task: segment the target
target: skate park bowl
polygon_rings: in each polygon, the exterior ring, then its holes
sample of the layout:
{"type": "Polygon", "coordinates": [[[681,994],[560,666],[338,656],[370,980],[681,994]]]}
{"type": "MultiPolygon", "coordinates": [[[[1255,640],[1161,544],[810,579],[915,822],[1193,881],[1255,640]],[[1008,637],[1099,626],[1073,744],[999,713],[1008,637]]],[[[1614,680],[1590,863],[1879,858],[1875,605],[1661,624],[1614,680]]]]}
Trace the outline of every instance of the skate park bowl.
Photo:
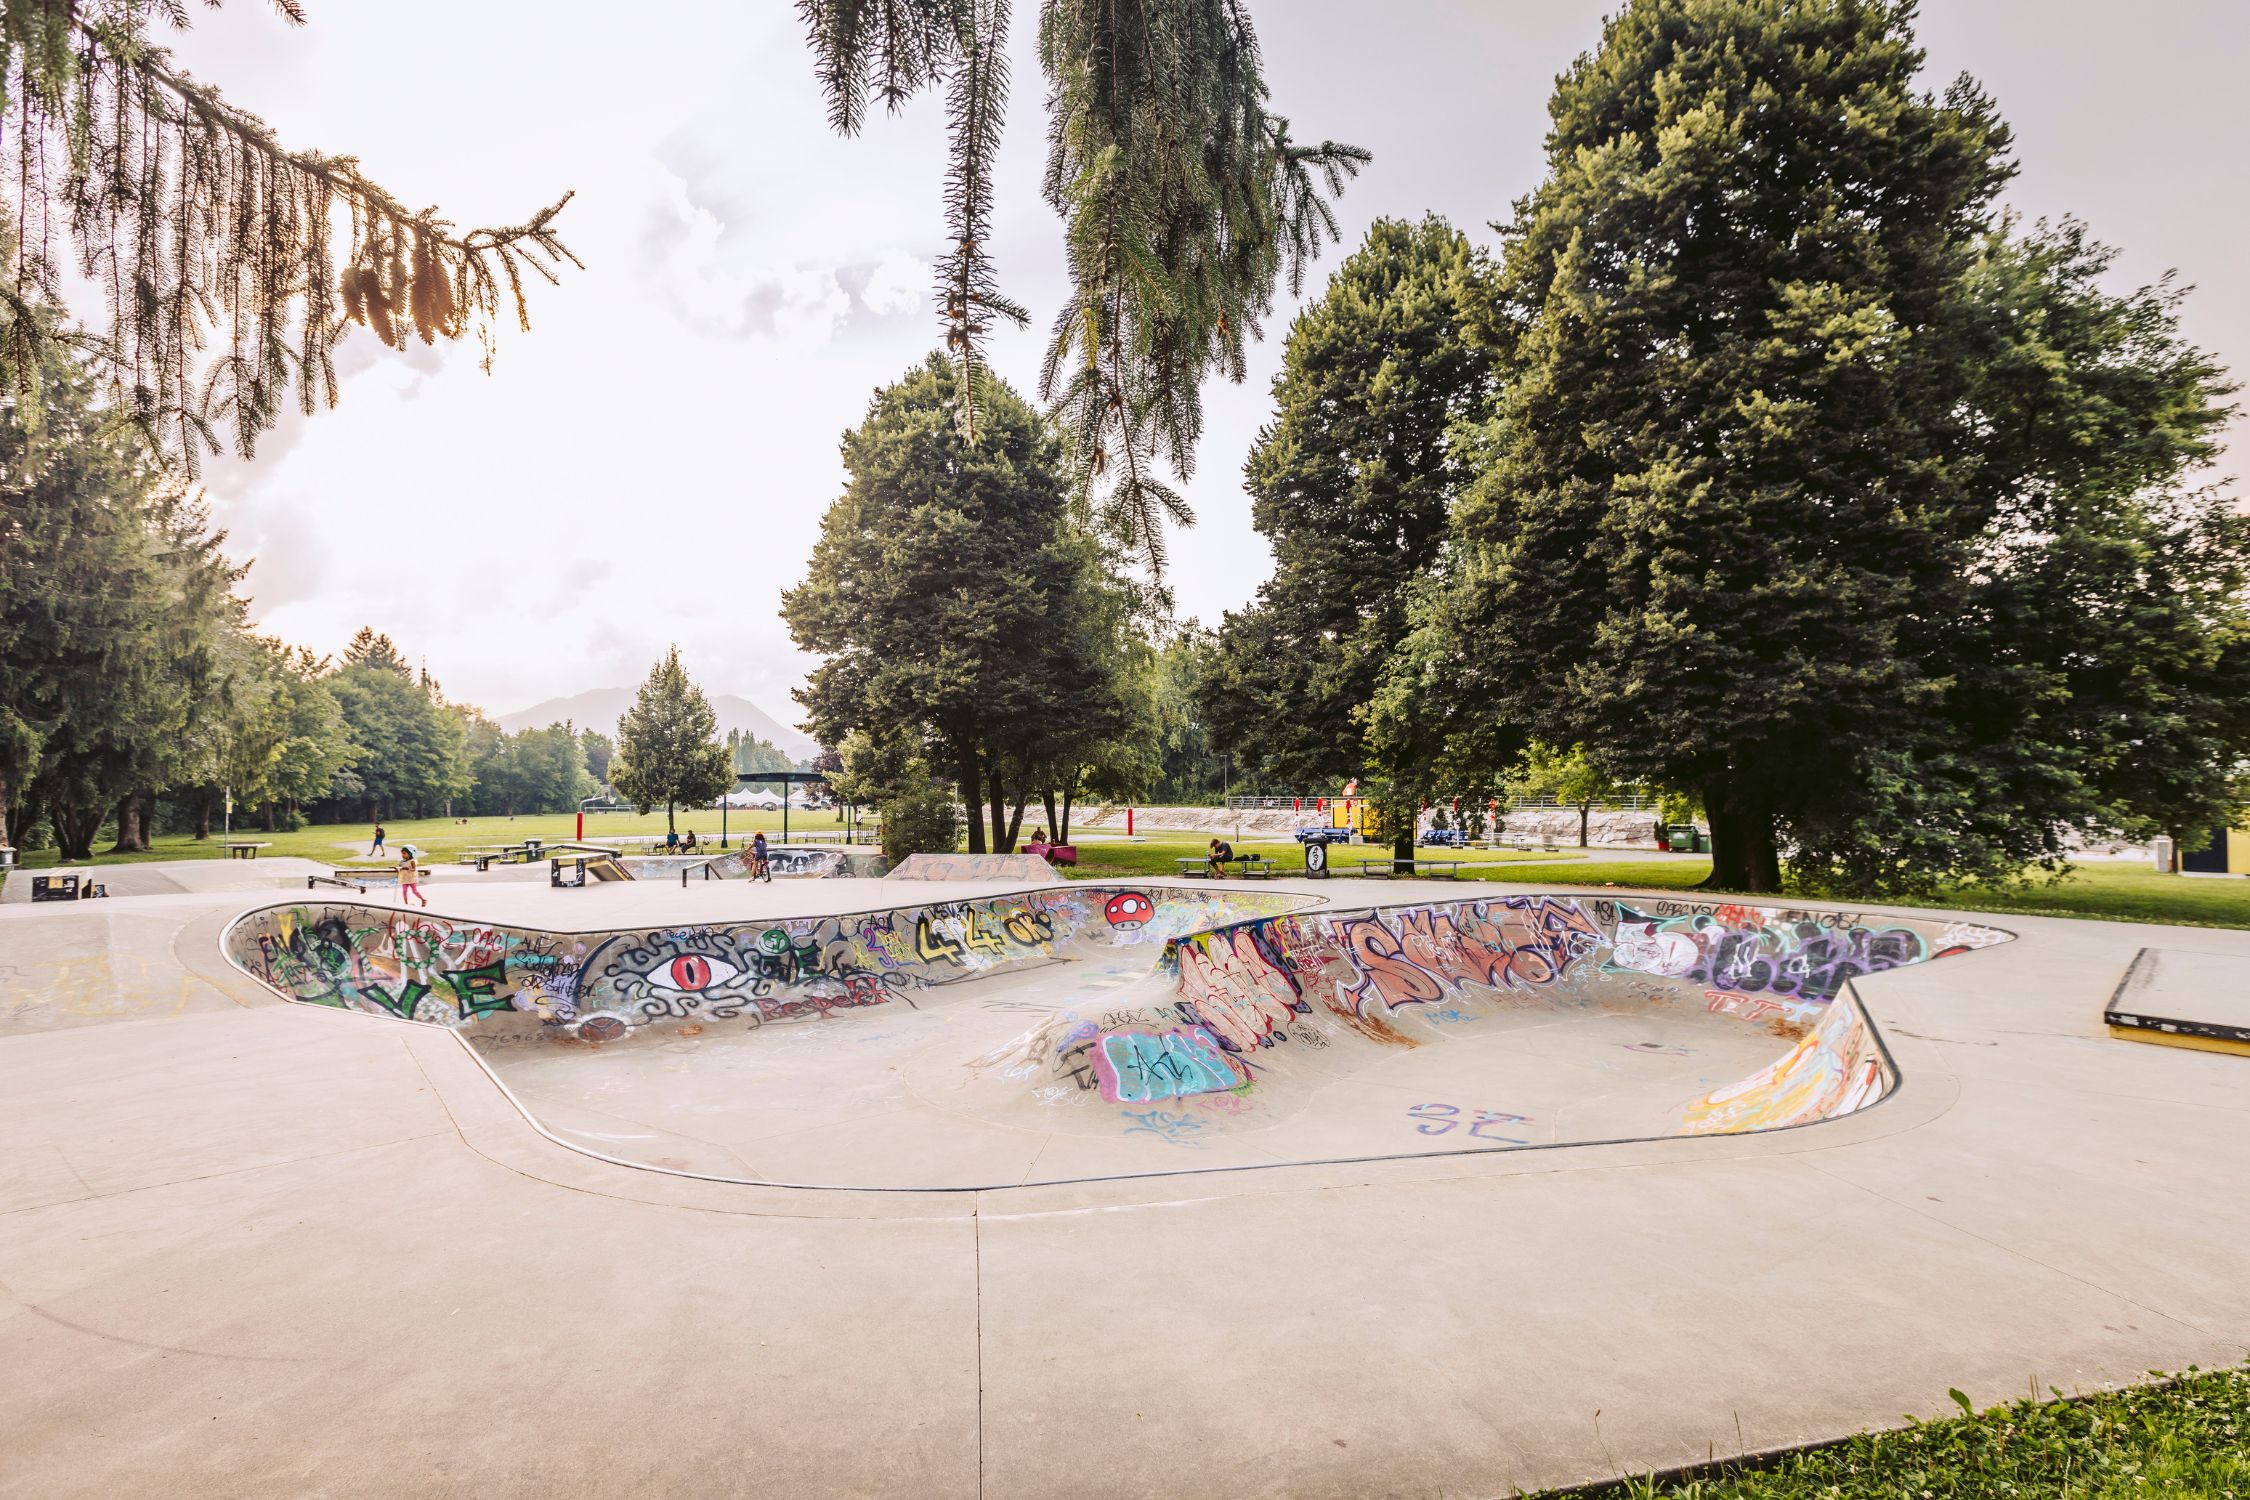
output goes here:
{"type": "Polygon", "coordinates": [[[236,917],[219,941],[228,961],[283,998],[449,1029],[545,1136],[603,1160],[705,1179],[813,1188],[943,1191],[1795,1129],[1879,1105],[1900,1077],[1854,989],[1887,971],[2009,941],[2010,933],[1972,923],[1638,898],[1514,895],[1344,909],[1290,890],[1091,882],[835,915],[581,933],[487,924],[347,899],[266,906],[236,917]]]}

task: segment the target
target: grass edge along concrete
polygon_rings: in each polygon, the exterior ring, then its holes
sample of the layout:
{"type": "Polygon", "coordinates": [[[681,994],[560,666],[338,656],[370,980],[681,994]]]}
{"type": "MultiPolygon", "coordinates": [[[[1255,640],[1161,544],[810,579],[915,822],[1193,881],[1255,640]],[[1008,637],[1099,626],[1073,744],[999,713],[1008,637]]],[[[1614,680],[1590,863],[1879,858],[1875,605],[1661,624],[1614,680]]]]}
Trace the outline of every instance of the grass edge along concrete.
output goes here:
{"type": "Polygon", "coordinates": [[[1898,1496],[2032,1495],[2108,1500],[2158,1493],[2190,1500],[2237,1500],[2250,1493],[2250,1363],[2219,1370],[2151,1371],[2151,1382],[2069,1394],[2056,1390],[1979,1410],[1960,1389],[1945,1393],[1961,1414],[1928,1420],[1908,1417],[1901,1426],[1540,1493],[1527,1500],[1889,1500],[1898,1496]]]}

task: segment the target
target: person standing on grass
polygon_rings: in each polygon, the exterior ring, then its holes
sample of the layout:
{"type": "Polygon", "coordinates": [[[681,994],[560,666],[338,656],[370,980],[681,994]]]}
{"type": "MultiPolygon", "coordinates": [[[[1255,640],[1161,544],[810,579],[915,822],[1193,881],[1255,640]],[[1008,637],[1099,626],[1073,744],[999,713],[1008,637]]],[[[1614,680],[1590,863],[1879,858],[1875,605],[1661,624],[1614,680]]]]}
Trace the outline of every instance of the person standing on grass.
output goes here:
{"type": "Polygon", "coordinates": [[[419,869],[417,855],[411,845],[401,845],[398,875],[402,906],[417,901],[426,909],[429,904],[419,885],[419,869]]]}
{"type": "Polygon", "coordinates": [[[384,827],[378,822],[374,827],[371,846],[369,852],[369,857],[373,857],[384,853],[386,833],[384,827]]]}

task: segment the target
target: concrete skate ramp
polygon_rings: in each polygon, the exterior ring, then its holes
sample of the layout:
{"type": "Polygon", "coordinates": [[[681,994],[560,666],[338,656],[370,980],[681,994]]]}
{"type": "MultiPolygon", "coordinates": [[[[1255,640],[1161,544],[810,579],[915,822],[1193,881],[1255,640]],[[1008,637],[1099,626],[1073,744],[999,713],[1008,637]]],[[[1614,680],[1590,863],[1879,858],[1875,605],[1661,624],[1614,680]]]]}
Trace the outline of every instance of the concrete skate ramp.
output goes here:
{"type": "Polygon", "coordinates": [[[889,878],[905,880],[957,881],[966,880],[994,880],[1042,882],[1061,880],[1060,872],[1043,857],[1029,854],[922,854],[908,855],[889,871],[889,878]]]}
{"type": "Polygon", "coordinates": [[[451,1026],[545,1132],[578,1150],[634,1165],[718,1179],[841,1188],[950,1189],[1788,1128],[1841,1117],[1881,1101],[1898,1079],[1851,986],[1883,971],[2006,941],[2009,934],[1968,924],[1732,905],[1527,895],[1332,912],[1316,896],[1225,887],[1069,886],[864,913],[630,932],[561,933],[481,925],[350,902],[273,907],[244,915],[222,941],[233,961],[285,997],[451,1026]]]}

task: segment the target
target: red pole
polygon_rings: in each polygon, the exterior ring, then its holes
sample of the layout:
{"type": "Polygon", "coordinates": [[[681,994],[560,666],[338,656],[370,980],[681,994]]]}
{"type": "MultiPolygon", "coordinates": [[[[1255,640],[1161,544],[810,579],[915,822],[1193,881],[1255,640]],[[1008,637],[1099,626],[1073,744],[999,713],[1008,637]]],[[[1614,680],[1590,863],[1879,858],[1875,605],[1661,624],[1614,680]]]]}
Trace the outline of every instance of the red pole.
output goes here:
{"type": "Polygon", "coordinates": [[[583,809],[581,808],[577,815],[576,836],[575,834],[576,841],[583,842],[583,809]]]}
{"type": "Polygon", "coordinates": [[[1134,810],[1129,807],[1127,811],[1127,825],[1126,830],[1128,837],[1132,837],[1134,830],[1134,810]]]}

